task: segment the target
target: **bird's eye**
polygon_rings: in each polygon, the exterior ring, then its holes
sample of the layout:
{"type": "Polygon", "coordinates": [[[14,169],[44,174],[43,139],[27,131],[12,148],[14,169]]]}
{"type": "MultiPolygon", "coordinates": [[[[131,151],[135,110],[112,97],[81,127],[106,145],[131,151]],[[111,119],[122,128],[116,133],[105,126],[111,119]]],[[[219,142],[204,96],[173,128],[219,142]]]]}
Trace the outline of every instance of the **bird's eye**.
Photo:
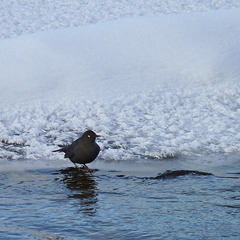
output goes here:
{"type": "Polygon", "coordinates": [[[92,136],[88,135],[88,139],[89,138],[92,136]]]}

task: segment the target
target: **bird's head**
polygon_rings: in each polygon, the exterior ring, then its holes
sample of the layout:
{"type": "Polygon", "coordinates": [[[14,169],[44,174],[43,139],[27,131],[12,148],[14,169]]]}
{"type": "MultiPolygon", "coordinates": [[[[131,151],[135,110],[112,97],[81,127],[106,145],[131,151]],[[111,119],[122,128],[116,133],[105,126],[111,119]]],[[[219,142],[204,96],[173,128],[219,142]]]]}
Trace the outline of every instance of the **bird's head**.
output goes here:
{"type": "Polygon", "coordinates": [[[98,135],[94,132],[91,130],[89,130],[85,132],[84,133],[82,136],[83,139],[89,142],[94,142],[96,138],[96,137],[100,137],[100,135],[98,135]]]}

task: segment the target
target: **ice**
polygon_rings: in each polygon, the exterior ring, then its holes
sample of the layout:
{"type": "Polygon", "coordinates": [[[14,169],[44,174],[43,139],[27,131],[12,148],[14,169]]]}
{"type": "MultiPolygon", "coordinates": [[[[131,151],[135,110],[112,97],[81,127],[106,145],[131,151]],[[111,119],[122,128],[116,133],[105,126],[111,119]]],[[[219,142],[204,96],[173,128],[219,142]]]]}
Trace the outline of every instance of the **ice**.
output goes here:
{"type": "Polygon", "coordinates": [[[240,9],[214,11],[205,13],[172,14],[168,15],[128,18],[71,28],[25,35],[0,41],[0,70],[1,74],[0,91],[0,159],[47,159],[52,161],[63,158],[62,153],[51,153],[56,149],[58,144],[69,144],[86,130],[90,128],[102,136],[98,141],[102,150],[98,158],[108,160],[127,160],[135,158],[156,159],[217,153],[234,153],[239,151],[240,143],[239,125],[240,113],[239,75],[240,45],[240,9]]]}

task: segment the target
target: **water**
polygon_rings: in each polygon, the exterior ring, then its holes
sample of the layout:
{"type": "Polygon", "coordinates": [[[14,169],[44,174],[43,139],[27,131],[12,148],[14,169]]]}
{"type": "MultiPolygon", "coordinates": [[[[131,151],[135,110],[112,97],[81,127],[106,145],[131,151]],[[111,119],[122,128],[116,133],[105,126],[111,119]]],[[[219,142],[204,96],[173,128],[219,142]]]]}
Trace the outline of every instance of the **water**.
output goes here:
{"type": "MultiPolygon", "coordinates": [[[[186,159],[150,160],[118,162],[105,162],[98,159],[93,173],[80,173],[70,167],[52,167],[12,170],[6,169],[0,173],[1,185],[0,214],[0,239],[182,239],[240,239],[239,223],[240,203],[240,159],[235,157],[234,161],[209,167],[207,172],[198,170],[206,170],[207,168],[200,168],[195,165],[197,172],[191,172],[192,167],[186,159]]],[[[22,164],[26,166],[25,160],[22,164]]]]}

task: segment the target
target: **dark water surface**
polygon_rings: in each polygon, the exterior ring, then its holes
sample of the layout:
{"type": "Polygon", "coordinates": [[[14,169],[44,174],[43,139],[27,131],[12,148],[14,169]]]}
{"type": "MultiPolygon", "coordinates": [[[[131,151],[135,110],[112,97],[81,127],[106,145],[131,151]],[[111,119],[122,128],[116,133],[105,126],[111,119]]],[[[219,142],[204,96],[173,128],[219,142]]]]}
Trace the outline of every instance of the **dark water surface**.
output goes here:
{"type": "MultiPolygon", "coordinates": [[[[192,171],[179,165],[179,171],[170,169],[161,171],[154,167],[157,163],[150,164],[148,171],[141,170],[134,171],[118,168],[108,170],[100,169],[96,170],[91,174],[77,171],[73,168],[54,168],[26,170],[7,170],[0,172],[1,197],[0,202],[0,239],[125,239],[240,239],[240,161],[236,161],[232,164],[219,166],[222,174],[218,174],[213,167],[208,171],[192,171]],[[153,167],[153,172],[149,171],[153,167]]],[[[172,160],[175,165],[178,160],[172,160]]],[[[164,161],[159,164],[165,165],[164,161]]],[[[125,163],[127,169],[129,164],[125,163]]]]}

